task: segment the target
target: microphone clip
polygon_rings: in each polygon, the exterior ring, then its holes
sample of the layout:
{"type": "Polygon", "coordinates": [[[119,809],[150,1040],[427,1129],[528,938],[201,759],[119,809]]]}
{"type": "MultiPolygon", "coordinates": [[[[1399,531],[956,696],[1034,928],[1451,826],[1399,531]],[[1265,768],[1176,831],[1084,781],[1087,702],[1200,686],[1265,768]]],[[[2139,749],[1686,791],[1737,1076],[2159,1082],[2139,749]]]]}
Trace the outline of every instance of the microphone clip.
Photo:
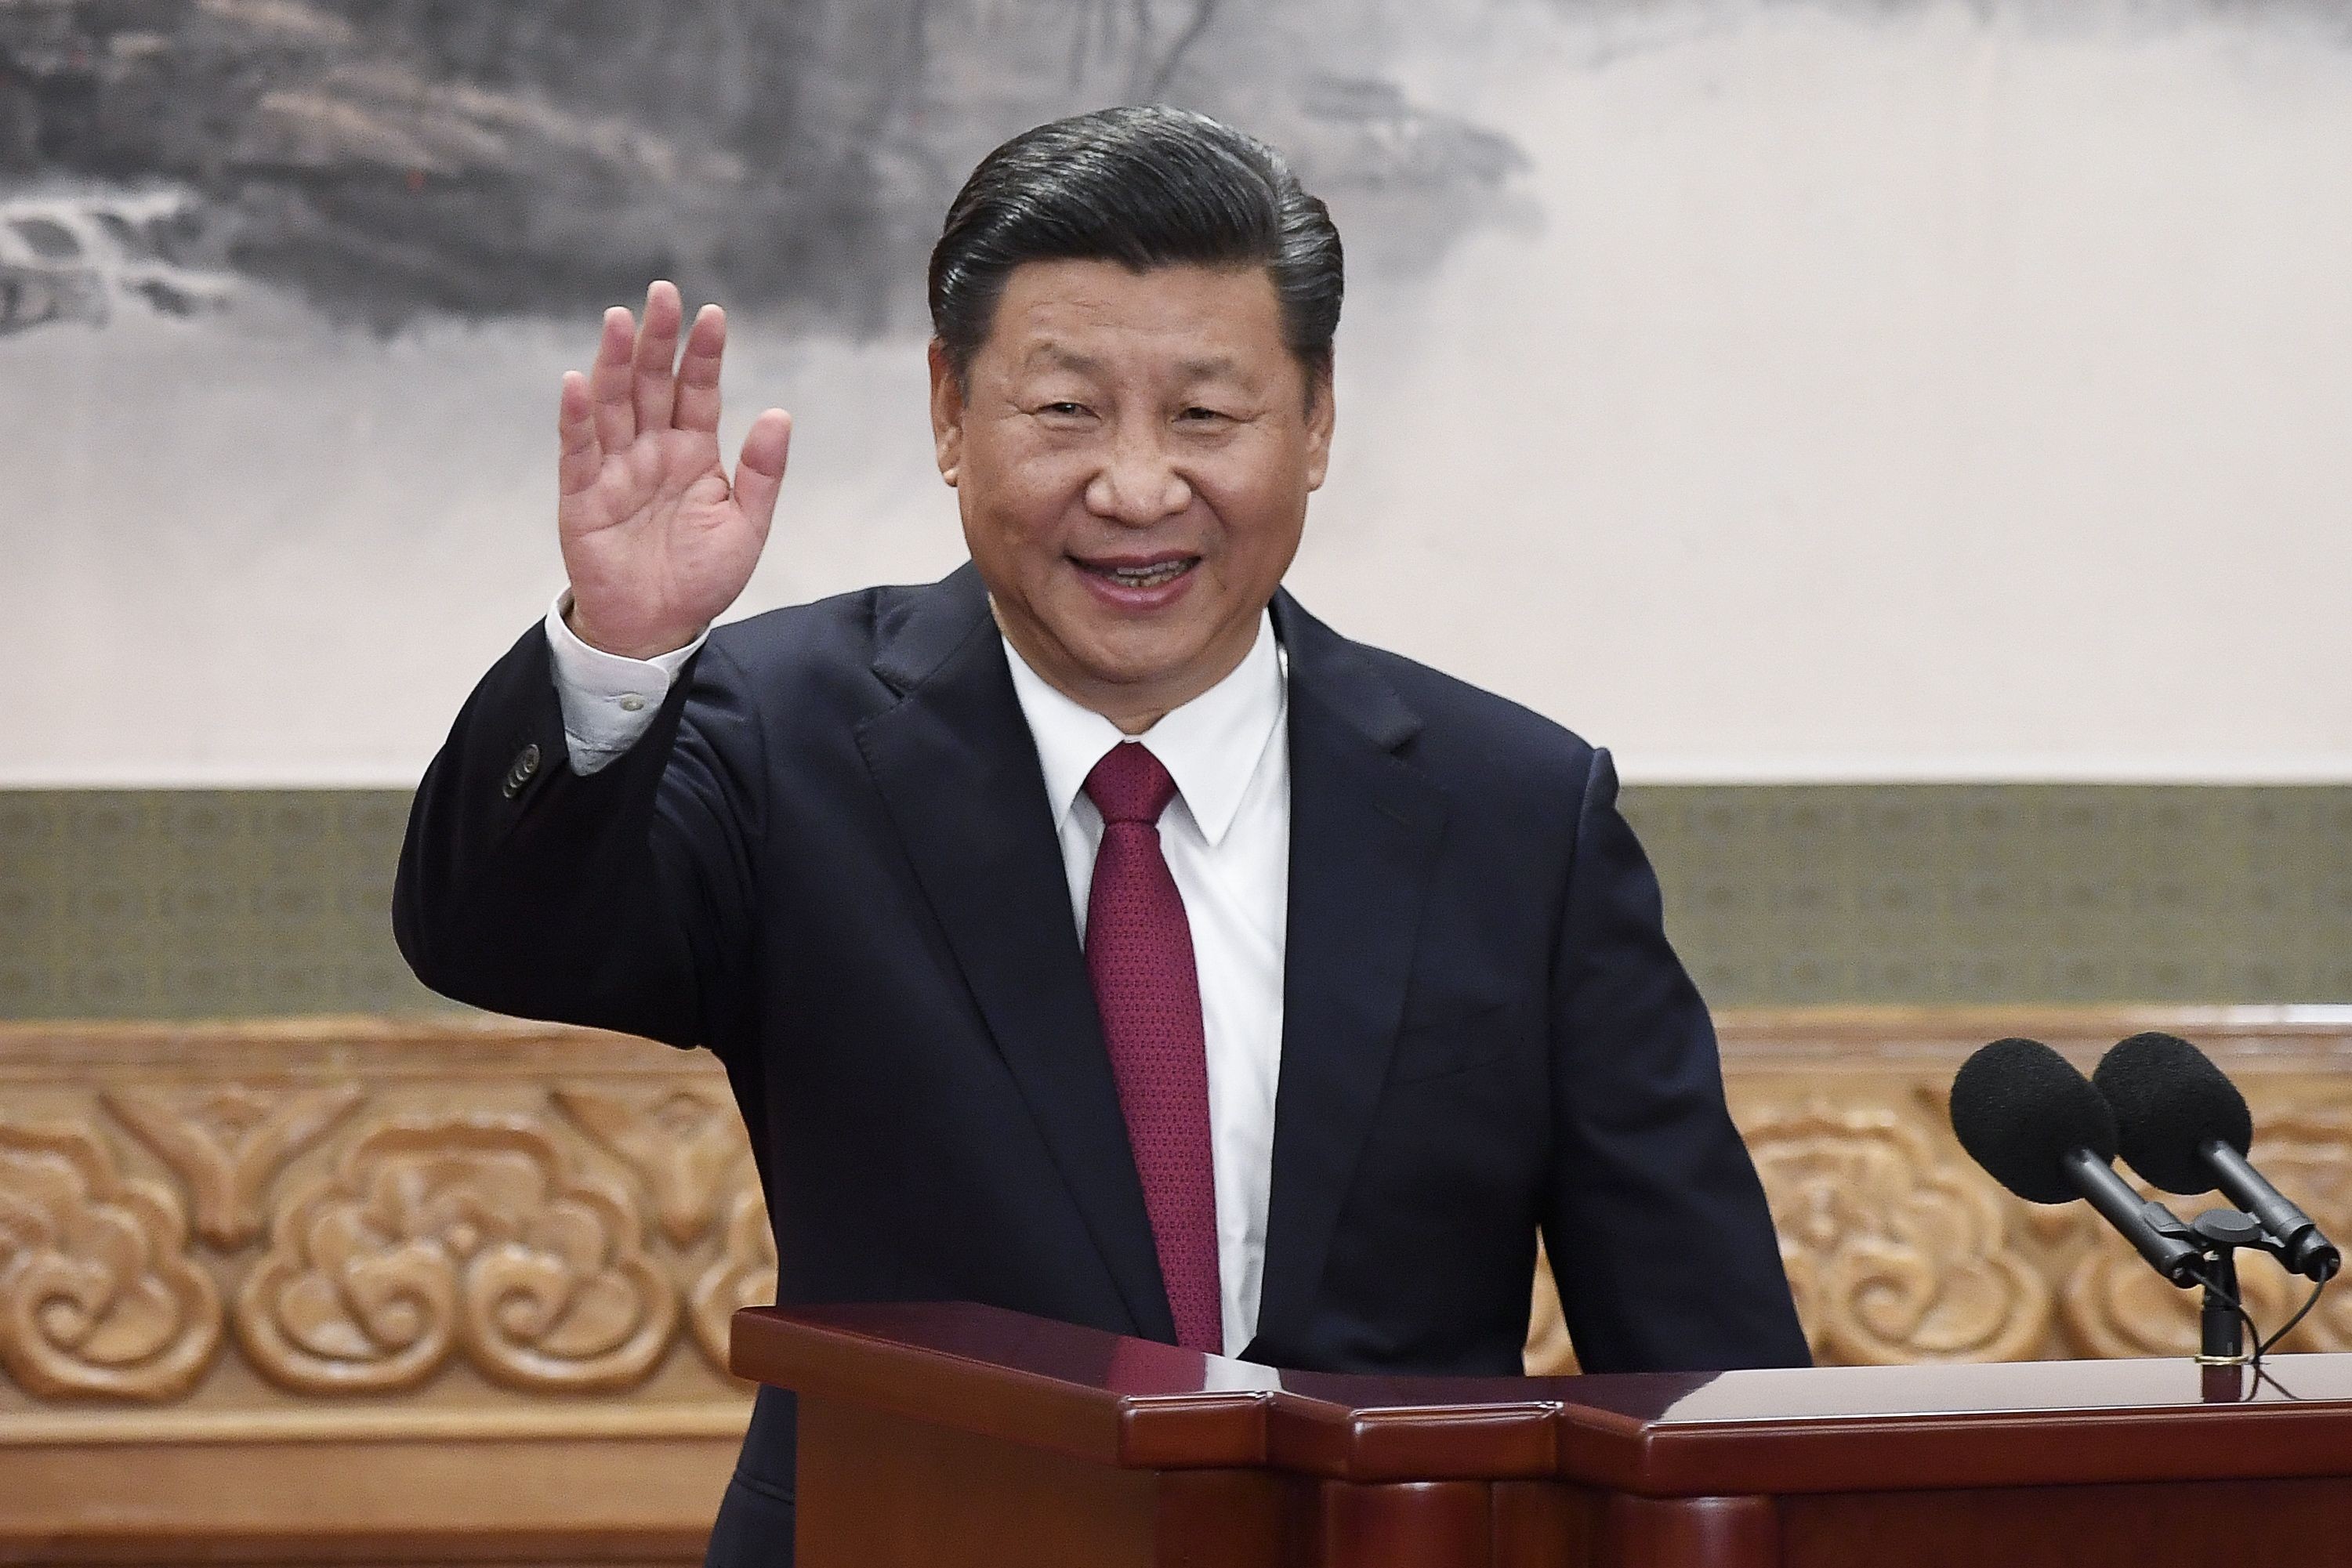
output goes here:
{"type": "Polygon", "coordinates": [[[2206,1211],[2182,1228],[2205,1259],[2201,1278],[2203,1296],[2200,1317],[2200,1348],[2194,1359],[2203,1366],[2237,1366],[2256,1359],[2246,1348],[2245,1333],[2248,1318],[2240,1295],[2235,1253],[2252,1248],[2268,1252],[2285,1265],[2291,1259],[2290,1246],[2252,1216],[2232,1208],[2206,1211]]]}

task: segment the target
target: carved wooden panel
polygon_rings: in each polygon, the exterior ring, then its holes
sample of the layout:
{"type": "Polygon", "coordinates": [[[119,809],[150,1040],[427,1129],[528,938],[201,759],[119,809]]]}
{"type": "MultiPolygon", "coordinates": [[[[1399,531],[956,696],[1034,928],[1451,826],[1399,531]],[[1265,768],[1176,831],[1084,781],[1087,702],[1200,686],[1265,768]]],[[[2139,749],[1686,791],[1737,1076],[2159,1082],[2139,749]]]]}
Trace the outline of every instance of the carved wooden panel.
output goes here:
{"type": "Polygon", "coordinates": [[[162,1182],[121,1176],[107,1143],[92,1130],[78,1124],[0,1121],[0,1365],[32,1396],[53,1398],[96,1395],[166,1400],[185,1395],[202,1375],[221,1337],[217,1293],[211,1279],[187,1257],[185,1213],[176,1194],[162,1182]]]}
{"type": "MultiPolygon", "coordinates": [[[[2243,1087],[2256,1115],[2258,1162],[2336,1239],[2352,1239],[2352,1009],[2231,1008],[2195,1009],[1848,1009],[1729,1013],[1721,1021],[1727,1093],[1769,1195],[1807,1334],[1820,1361],[1848,1364],[2188,1354],[2196,1348],[2198,1296],[2164,1282],[2083,1205],[2042,1207],[2011,1197],[1974,1166],[1950,1133],[1946,1102],[1952,1072],[1978,1044],[2013,1032],[2050,1040],[2087,1070],[2114,1040],[2142,1029],[2165,1028],[2202,1044],[2243,1087]]],[[[2308,1291],[2263,1256],[2241,1264],[2247,1307],[2266,1331],[2284,1323],[2308,1291]]],[[[1570,1371],[1574,1354],[1548,1277],[1539,1270],[1527,1359],[1531,1371],[1570,1371]]],[[[2311,1351],[2352,1349],[2352,1293],[2333,1289],[2281,1349],[2311,1351]]],[[[2221,1201],[2211,1197],[2166,1199],[2186,1218],[2221,1201]]]]}
{"type": "Polygon", "coordinates": [[[728,1314],[773,1297],[774,1262],[747,1146],[722,1076],[709,1060],[635,1040],[523,1024],[319,1019],[241,1026],[0,1026],[0,1559],[245,1560],[289,1552],[383,1561],[493,1553],[696,1562],[748,1413],[748,1392],[724,1372],[728,1314]]]}
{"type": "Polygon", "coordinates": [[[1748,1113],[1743,1125],[1783,1240],[1784,1263],[1816,1356],[1826,1363],[1898,1364],[1926,1360],[2014,1359],[2041,1345],[2051,1322],[2053,1294],[2028,1258],[2009,1243],[2002,1205],[1994,1192],[1941,1153],[1921,1121],[1886,1104],[1841,1109],[1823,1098],[1748,1113]]]}
{"type": "Polygon", "coordinates": [[[346,1147],[333,1172],[294,1197],[271,1217],[269,1246],[239,1289],[234,1322],[254,1365],[272,1380],[306,1393],[380,1392],[421,1385],[457,1353],[494,1381],[525,1390],[604,1391],[638,1384],[667,1347],[678,1315],[675,1288],[644,1252],[644,1208],[620,1183],[580,1174],[544,1118],[460,1114],[396,1119],[373,1126],[346,1147]]]}
{"type": "MultiPolygon", "coordinates": [[[[142,1506],[173,1542],[382,1529],[388,1560],[443,1538],[509,1531],[522,1554],[583,1529],[653,1558],[696,1557],[749,1397],[724,1372],[729,1314],[772,1297],[776,1267],[763,1198],[723,1076],[708,1058],[611,1036],[515,1023],[324,1020],[210,1026],[0,1026],[0,1544],[59,1539],[136,1557],[117,1530],[132,1455],[201,1455],[139,1474],[142,1506]],[[288,1487],[297,1453],[321,1466],[341,1443],[364,1458],[370,1489],[288,1487]]],[[[1971,1166],[1948,1130],[1943,1096],[1954,1068],[1982,1040],[2016,1031],[2051,1040],[2086,1066],[2118,1036],[2164,1026],[2204,1043],[2247,1088],[2263,1166],[2342,1239],[2352,1225],[2352,1009],[2126,1012],[1736,1013],[1722,1021],[1727,1091],[1769,1197],[1807,1330],[1821,1360],[1851,1363],[2184,1354],[2195,1341],[2195,1298],[2159,1281],[2080,1206],[2041,1209],[2006,1196],[1971,1166]]],[[[1548,1273],[1538,1279],[1528,1359],[1535,1371],[1574,1364],[1548,1273]]],[[[2297,1329],[2288,1349],[2352,1349],[2352,1294],[2337,1294],[2297,1329]]],[[[2268,1326],[2301,1304],[2301,1290],[2260,1259],[2243,1272],[2249,1307],[2268,1326]]]]}

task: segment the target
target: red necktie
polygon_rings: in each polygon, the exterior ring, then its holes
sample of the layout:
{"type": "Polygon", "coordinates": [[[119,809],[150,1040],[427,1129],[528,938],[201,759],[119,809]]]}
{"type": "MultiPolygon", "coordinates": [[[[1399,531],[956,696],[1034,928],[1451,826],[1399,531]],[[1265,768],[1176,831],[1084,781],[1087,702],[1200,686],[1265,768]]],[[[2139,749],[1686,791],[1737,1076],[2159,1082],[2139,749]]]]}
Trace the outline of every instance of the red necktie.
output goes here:
{"type": "Polygon", "coordinates": [[[1222,1308],[1202,1016],[1194,954],[1185,907],[1161,851],[1157,820],[1178,791],[1165,767],[1141,744],[1121,743],[1095,765],[1083,788],[1105,821],[1090,886],[1086,956],[1180,1345],[1216,1353],[1223,1349],[1222,1308]]]}

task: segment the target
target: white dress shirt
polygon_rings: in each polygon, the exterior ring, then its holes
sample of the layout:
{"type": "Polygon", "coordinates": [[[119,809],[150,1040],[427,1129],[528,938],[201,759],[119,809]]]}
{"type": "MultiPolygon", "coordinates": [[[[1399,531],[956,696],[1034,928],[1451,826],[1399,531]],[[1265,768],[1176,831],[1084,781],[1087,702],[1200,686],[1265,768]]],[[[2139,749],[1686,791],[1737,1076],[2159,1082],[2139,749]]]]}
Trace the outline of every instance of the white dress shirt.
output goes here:
{"type": "MultiPolygon", "coordinates": [[[[1180,791],[1160,821],[1161,847],[1186,908],[1193,945],[1204,1026],[1225,1351],[1235,1355],[1255,1337],[1262,1282],[1282,1029],[1290,812],[1286,664],[1268,616],[1262,613],[1256,641],[1239,666],[1217,685],[1133,738],[1051,686],[1006,643],[1015,692],[1037,749],[1082,942],[1102,821],[1081,786],[1097,761],[1123,739],[1140,738],[1167,768],[1180,791]]],[[[650,724],[678,670],[701,642],[651,661],[628,659],[591,649],[564,623],[568,594],[551,607],[546,623],[572,768],[591,774],[627,749],[650,724]]]]}

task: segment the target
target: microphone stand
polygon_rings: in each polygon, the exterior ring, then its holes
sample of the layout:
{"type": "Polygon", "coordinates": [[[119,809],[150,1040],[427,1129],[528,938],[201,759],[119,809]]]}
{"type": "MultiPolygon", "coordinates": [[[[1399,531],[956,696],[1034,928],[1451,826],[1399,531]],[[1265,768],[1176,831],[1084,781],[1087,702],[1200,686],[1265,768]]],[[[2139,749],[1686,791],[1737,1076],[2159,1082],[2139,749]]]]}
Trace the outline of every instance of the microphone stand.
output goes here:
{"type": "Polygon", "coordinates": [[[2187,1227],[2205,1257],[2198,1364],[2210,1367],[2244,1365],[2252,1359],[2245,1345],[2246,1321],[2234,1259],[2238,1249],[2255,1247],[2285,1260],[2286,1247],[2253,1217],[2235,1209],[2217,1209],[2201,1214],[2187,1227]]]}

